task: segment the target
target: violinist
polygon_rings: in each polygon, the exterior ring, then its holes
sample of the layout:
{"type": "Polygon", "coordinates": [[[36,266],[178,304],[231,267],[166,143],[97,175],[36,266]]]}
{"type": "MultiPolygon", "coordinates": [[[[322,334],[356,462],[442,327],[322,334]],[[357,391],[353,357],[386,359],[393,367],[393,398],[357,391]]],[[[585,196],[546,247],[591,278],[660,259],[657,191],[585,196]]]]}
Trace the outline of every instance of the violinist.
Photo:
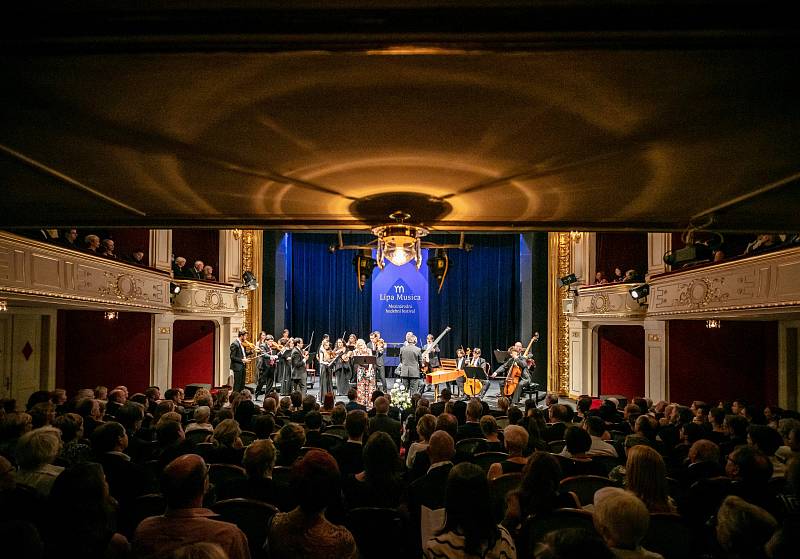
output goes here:
{"type": "Polygon", "coordinates": [[[298,391],[305,397],[306,391],[307,374],[306,367],[308,357],[308,353],[303,348],[303,342],[302,338],[294,338],[292,345],[292,349],[290,353],[291,373],[291,392],[298,391]]]}
{"type": "Polygon", "coordinates": [[[519,365],[521,372],[520,380],[512,397],[512,403],[516,405],[519,401],[522,389],[530,384],[531,378],[527,365],[527,360],[521,355],[522,351],[516,345],[509,348],[510,357],[499,367],[492,373],[491,378],[496,378],[501,373],[507,376],[514,365],[519,365]]]}
{"type": "MultiPolygon", "coordinates": [[[[431,334],[427,334],[427,343],[422,347],[423,352],[427,351],[427,360],[423,362],[423,366],[427,365],[427,366],[424,372],[429,372],[441,368],[440,358],[439,355],[441,350],[438,345],[433,343],[436,338],[431,334]]],[[[424,393],[428,388],[432,386],[425,383],[420,393],[424,393]]]]}
{"type": "Polygon", "coordinates": [[[329,337],[325,335],[318,352],[320,387],[320,400],[329,392],[333,392],[333,372],[331,365],[338,355],[331,348],[329,337]]]}
{"type": "Polygon", "coordinates": [[[257,399],[261,393],[266,394],[271,393],[275,379],[275,360],[277,357],[277,351],[273,348],[274,344],[274,340],[273,336],[261,331],[259,336],[259,340],[256,346],[258,354],[256,365],[257,365],[258,379],[254,397],[257,399]]]}
{"type": "Polygon", "coordinates": [[[350,376],[349,365],[349,361],[350,355],[342,338],[336,340],[334,351],[334,356],[329,367],[331,367],[333,375],[335,375],[336,381],[337,395],[342,396],[346,396],[350,387],[349,380],[350,376]]]}
{"type": "Polygon", "coordinates": [[[239,391],[243,390],[245,386],[245,373],[246,365],[251,359],[247,357],[245,346],[248,332],[243,328],[239,330],[237,338],[230,344],[230,369],[233,373],[234,379],[234,390],[239,391]]]}
{"type": "MultiPolygon", "coordinates": [[[[357,336],[352,332],[348,337],[346,344],[346,346],[350,356],[352,356],[356,348],[357,336]]],[[[349,359],[345,361],[347,369],[348,367],[349,377],[349,383],[356,384],[357,382],[355,369],[351,361],[349,359]]]]}
{"type": "Polygon", "coordinates": [[[380,336],[380,331],[375,331],[370,334],[370,341],[367,346],[376,358],[376,383],[380,383],[383,390],[387,390],[387,386],[385,376],[384,362],[385,346],[385,341],[380,336]]]}
{"type": "Polygon", "coordinates": [[[291,388],[291,365],[290,360],[293,347],[293,342],[292,338],[280,338],[279,343],[280,349],[278,350],[277,373],[276,383],[280,383],[280,389],[281,395],[289,395],[291,388]]]}

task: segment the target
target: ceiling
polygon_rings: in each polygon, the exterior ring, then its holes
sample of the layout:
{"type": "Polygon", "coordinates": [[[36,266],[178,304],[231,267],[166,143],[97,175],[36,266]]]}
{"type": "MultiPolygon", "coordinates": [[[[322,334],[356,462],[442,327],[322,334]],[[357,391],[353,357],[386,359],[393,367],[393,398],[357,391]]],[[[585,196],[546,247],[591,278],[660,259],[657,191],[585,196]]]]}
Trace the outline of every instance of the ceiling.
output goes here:
{"type": "Polygon", "coordinates": [[[385,221],[389,211],[406,210],[414,220],[439,230],[682,230],[692,222],[723,231],[800,231],[800,87],[796,20],[776,9],[742,1],[718,14],[718,2],[403,2],[329,2],[323,10],[314,3],[198,2],[180,10],[129,2],[98,3],[95,10],[33,6],[5,21],[0,58],[0,171],[2,223],[9,227],[88,225],[355,229],[385,221]]]}

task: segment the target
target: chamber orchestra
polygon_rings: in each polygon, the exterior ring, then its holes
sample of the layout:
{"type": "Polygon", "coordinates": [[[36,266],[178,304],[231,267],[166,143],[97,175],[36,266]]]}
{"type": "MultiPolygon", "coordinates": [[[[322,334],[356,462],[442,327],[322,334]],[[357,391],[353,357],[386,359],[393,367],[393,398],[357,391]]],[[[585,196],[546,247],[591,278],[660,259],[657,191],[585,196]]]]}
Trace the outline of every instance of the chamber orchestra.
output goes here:
{"type": "Polygon", "coordinates": [[[439,343],[452,329],[448,327],[437,336],[427,334],[426,343],[419,347],[416,333],[408,332],[403,343],[387,344],[379,331],[370,332],[366,339],[352,332],[345,332],[334,340],[325,333],[318,346],[313,348],[313,332],[307,345],[300,337],[291,336],[289,330],[284,330],[279,338],[261,331],[256,342],[247,341],[247,332],[241,331],[238,339],[231,344],[231,370],[234,375],[234,386],[244,385],[243,374],[237,373],[238,364],[255,361],[256,399],[273,391],[285,396],[296,390],[304,395],[310,390],[317,392],[320,400],[328,393],[345,397],[353,387],[356,392],[356,402],[366,406],[371,406],[370,397],[375,389],[390,390],[386,378],[397,377],[410,393],[437,392],[446,386],[453,395],[465,398],[475,396],[486,397],[493,383],[499,388],[495,396],[506,396],[514,403],[518,402],[525,389],[533,386],[532,374],[536,366],[530,351],[540,336],[536,333],[525,348],[520,341],[503,351],[497,349],[492,353],[496,363],[494,369],[480,348],[459,346],[454,358],[443,357],[439,343]]]}

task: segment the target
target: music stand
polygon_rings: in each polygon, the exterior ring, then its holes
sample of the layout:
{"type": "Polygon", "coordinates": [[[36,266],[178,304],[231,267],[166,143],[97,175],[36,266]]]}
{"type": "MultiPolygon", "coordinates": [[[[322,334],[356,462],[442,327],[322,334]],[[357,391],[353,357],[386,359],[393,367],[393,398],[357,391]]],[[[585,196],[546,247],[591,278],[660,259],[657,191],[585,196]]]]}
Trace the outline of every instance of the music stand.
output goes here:
{"type": "Polygon", "coordinates": [[[510,357],[510,352],[498,350],[494,350],[494,356],[497,363],[502,364],[506,362],[510,357]]]}
{"type": "Polygon", "coordinates": [[[480,381],[483,383],[488,382],[488,378],[485,371],[482,367],[468,366],[463,368],[465,375],[466,379],[475,379],[480,381]]]}
{"type": "Polygon", "coordinates": [[[357,367],[360,366],[364,366],[366,369],[370,364],[374,368],[377,364],[377,357],[370,355],[364,356],[353,356],[352,359],[353,364],[357,367]]]}

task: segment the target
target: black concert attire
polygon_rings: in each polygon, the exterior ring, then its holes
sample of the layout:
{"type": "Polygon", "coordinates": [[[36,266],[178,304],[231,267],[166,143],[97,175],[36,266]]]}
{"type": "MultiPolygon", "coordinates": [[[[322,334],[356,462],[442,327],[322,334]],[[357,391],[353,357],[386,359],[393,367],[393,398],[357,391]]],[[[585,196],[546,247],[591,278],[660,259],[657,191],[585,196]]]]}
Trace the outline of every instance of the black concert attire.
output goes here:
{"type": "MultiPolygon", "coordinates": [[[[333,393],[333,362],[328,360],[328,351],[321,348],[318,352],[319,372],[319,377],[320,381],[319,388],[319,400],[322,401],[325,394],[329,392],[333,393]]],[[[337,355],[334,361],[339,359],[337,355]]]]}
{"type": "Polygon", "coordinates": [[[290,362],[292,350],[291,348],[285,346],[279,353],[278,362],[278,379],[275,381],[279,383],[281,395],[289,395],[291,391],[291,362],[290,362]]]}
{"type": "Polygon", "coordinates": [[[277,352],[268,346],[268,342],[259,342],[257,346],[261,353],[257,360],[258,380],[255,394],[256,398],[263,390],[264,394],[269,394],[273,389],[275,382],[277,352]]]}
{"type": "Polygon", "coordinates": [[[291,350],[290,358],[291,368],[291,392],[297,391],[305,396],[306,392],[306,379],[307,375],[306,366],[306,360],[303,355],[303,351],[296,347],[291,350]]]}
{"type": "Polygon", "coordinates": [[[519,401],[522,389],[531,383],[531,377],[527,367],[527,360],[522,357],[515,358],[511,357],[502,365],[495,370],[493,374],[500,374],[506,377],[514,363],[520,366],[522,373],[518,384],[512,396],[512,403],[516,405],[519,401]]]}
{"type": "Polygon", "coordinates": [[[372,352],[372,353],[376,358],[376,382],[381,384],[382,390],[387,391],[388,387],[386,382],[384,362],[385,346],[379,350],[374,342],[370,342],[366,345],[372,352]]]}
{"type": "Polygon", "coordinates": [[[343,361],[343,353],[346,352],[346,348],[339,348],[339,353],[331,365],[332,371],[336,378],[336,393],[340,396],[346,396],[350,387],[350,370],[349,363],[343,361]]]}
{"type": "MultiPolygon", "coordinates": [[[[437,344],[432,346],[428,354],[428,372],[440,368],[441,364],[439,356],[440,351],[441,351],[437,344]]],[[[423,380],[420,390],[421,395],[424,392],[433,385],[426,384],[423,380]]],[[[422,349],[424,351],[428,350],[430,344],[425,344],[422,349]]]]}
{"type": "Polygon", "coordinates": [[[246,357],[246,351],[239,338],[237,338],[230,346],[230,368],[234,375],[234,383],[233,390],[241,392],[245,386],[245,371],[246,365],[244,361],[246,357]]]}
{"type": "Polygon", "coordinates": [[[400,358],[399,375],[411,394],[416,393],[419,389],[421,370],[422,349],[412,344],[406,344],[400,348],[400,358]]]}

